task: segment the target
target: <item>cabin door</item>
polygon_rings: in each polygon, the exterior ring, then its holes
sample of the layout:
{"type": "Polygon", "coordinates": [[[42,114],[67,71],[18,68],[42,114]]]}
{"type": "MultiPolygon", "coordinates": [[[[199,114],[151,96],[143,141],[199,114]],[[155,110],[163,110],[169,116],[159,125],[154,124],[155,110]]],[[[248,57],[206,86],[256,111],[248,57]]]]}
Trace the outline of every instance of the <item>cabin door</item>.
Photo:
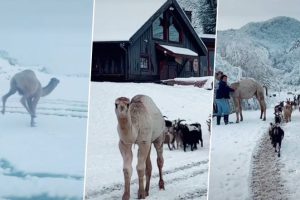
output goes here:
{"type": "Polygon", "coordinates": [[[160,65],[159,63],[160,69],[160,80],[173,79],[177,77],[177,64],[174,62],[160,61],[160,65]]]}

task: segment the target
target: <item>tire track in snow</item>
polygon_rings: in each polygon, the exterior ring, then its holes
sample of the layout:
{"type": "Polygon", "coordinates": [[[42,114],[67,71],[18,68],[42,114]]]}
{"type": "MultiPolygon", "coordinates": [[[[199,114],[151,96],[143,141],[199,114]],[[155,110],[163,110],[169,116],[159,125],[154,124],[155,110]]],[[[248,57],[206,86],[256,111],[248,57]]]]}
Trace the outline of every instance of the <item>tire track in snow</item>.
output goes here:
{"type": "Polygon", "coordinates": [[[289,199],[284,195],[288,193],[284,186],[283,181],[281,177],[280,169],[283,168],[283,164],[281,164],[277,155],[274,151],[275,151],[271,143],[268,133],[265,133],[259,143],[256,151],[253,156],[252,160],[251,185],[252,198],[256,200],[282,200],[289,199]]]}
{"type": "MultiPolygon", "coordinates": [[[[183,181],[187,180],[189,178],[202,175],[203,174],[208,172],[208,160],[204,160],[199,162],[191,163],[169,170],[167,170],[163,171],[163,175],[165,183],[165,185],[172,184],[183,181]],[[201,166],[205,166],[205,169],[200,170],[194,168],[198,168],[201,166]],[[193,171],[181,174],[182,171],[192,170],[190,169],[194,170],[193,171]],[[172,178],[168,178],[168,177],[173,175],[177,175],[178,173],[179,175],[172,178]]],[[[98,191],[91,192],[87,194],[86,195],[86,199],[95,198],[99,196],[107,195],[111,194],[112,195],[106,198],[109,199],[118,199],[121,197],[119,196],[114,196],[114,192],[118,191],[122,192],[124,187],[124,183],[123,182],[121,183],[116,183],[109,186],[101,187],[103,188],[98,191]]],[[[154,179],[158,179],[160,174],[156,173],[152,174],[150,184],[150,190],[154,190],[153,189],[158,187],[158,186],[154,179]]],[[[138,179],[133,179],[131,182],[131,186],[137,184],[138,184],[138,179]]],[[[189,193],[184,194],[188,196],[192,196],[189,191],[189,193]]],[[[197,195],[203,196],[201,192],[197,195]]],[[[205,196],[206,194],[206,188],[205,190],[205,196]]],[[[199,188],[198,193],[200,189],[201,188],[199,188]]],[[[136,194],[131,194],[134,195],[136,194]]]]}
{"type": "Polygon", "coordinates": [[[205,197],[207,194],[207,189],[200,189],[202,188],[195,190],[191,191],[179,196],[180,197],[173,199],[175,200],[179,200],[194,199],[198,199],[202,197],[205,197]]]}
{"type": "MultiPolygon", "coordinates": [[[[88,109],[87,107],[87,103],[83,101],[62,100],[60,99],[53,100],[49,99],[51,100],[44,100],[39,102],[37,108],[37,115],[48,115],[64,117],[66,117],[87,118],[88,109]]],[[[15,105],[17,106],[6,106],[6,112],[9,113],[15,113],[24,114],[28,115],[28,113],[25,109],[25,108],[20,105],[21,104],[17,101],[10,103],[15,105]]]]}
{"type": "Polygon", "coordinates": [[[8,160],[4,159],[0,159],[0,171],[3,171],[3,175],[8,176],[16,177],[24,179],[27,179],[28,177],[43,178],[53,178],[70,179],[79,180],[79,181],[83,180],[83,177],[78,175],[62,174],[56,173],[52,173],[34,172],[28,172],[20,170],[19,170],[12,165],[8,160]]]}

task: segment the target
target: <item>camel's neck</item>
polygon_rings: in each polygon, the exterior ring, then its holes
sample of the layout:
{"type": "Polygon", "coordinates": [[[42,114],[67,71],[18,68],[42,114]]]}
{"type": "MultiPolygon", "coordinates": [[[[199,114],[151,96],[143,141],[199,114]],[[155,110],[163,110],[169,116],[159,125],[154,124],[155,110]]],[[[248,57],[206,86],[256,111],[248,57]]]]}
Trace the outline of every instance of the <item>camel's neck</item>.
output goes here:
{"type": "Polygon", "coordinates": [[[49,94],[55,89],[56,85],[55,84],[51,84],[51,82],[48,82],[50,83],[46,86],[42,88],[42,96],[41,94],[42,97],[48,95],[49,94]]]}
{"type": "Polygon", "coordinates": [[[123,133],[131,132],[131,120],[130,116],[118,116],[119,127],[123,133]]]}

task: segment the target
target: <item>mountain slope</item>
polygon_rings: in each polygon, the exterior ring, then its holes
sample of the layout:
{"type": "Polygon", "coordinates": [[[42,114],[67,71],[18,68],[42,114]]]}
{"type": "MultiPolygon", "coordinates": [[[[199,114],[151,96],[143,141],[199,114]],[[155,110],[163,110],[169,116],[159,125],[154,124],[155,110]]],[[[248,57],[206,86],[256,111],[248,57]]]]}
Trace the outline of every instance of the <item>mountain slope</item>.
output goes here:
{"type": "MultiPolygon", "coordinates": [[[[237,30],[232,29],[218,32],[217,45],[217,49],[218,59],[224,60],[234,66],[242,68],[244,76],[255,78],[262,83],[270,86],[276,89],[287,85],[300,86],[300,74],[299,70],[300,64],[300,22],[292,18],[286,17],[277,17],[266,21],[255,23],[250,23],[237,30]]],[[[222,70],[217,64],[216,68],[222,70]]],[[[217,60],[218,64],[222,62],[217,60]]]]}

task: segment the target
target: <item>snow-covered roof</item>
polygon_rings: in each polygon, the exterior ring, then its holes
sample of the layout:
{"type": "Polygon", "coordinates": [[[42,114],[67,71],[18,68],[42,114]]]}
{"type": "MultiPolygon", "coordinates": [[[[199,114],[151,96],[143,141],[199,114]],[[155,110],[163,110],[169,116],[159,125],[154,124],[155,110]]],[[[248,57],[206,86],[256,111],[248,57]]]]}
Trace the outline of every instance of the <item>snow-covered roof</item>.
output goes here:
{"type": "Polygon", "coordinates": [[[137,30],[143,26],[143,24],[168,0],[150,0],[152,1],[138,0],[95,0],[94,15],[94,24],[93,41],[128,41],[134,34],[137,30]]]}
{"type": "Polygon", "coordinates": [[[175,54],[184,55],[193,56],[197,56],[199,55],[195,52],[187,48],[178,47],[166,45],[162,45],[160,44],[158,45],[162,47],[167,50],[168,50],[173,53],[175,54]]]}
{"type": "Polygon", "coordinates": [[[215,39],[216,37],[216,35],[214,34],[199,34],[199,37],[202,38],[208,38],[215,39]]]}

